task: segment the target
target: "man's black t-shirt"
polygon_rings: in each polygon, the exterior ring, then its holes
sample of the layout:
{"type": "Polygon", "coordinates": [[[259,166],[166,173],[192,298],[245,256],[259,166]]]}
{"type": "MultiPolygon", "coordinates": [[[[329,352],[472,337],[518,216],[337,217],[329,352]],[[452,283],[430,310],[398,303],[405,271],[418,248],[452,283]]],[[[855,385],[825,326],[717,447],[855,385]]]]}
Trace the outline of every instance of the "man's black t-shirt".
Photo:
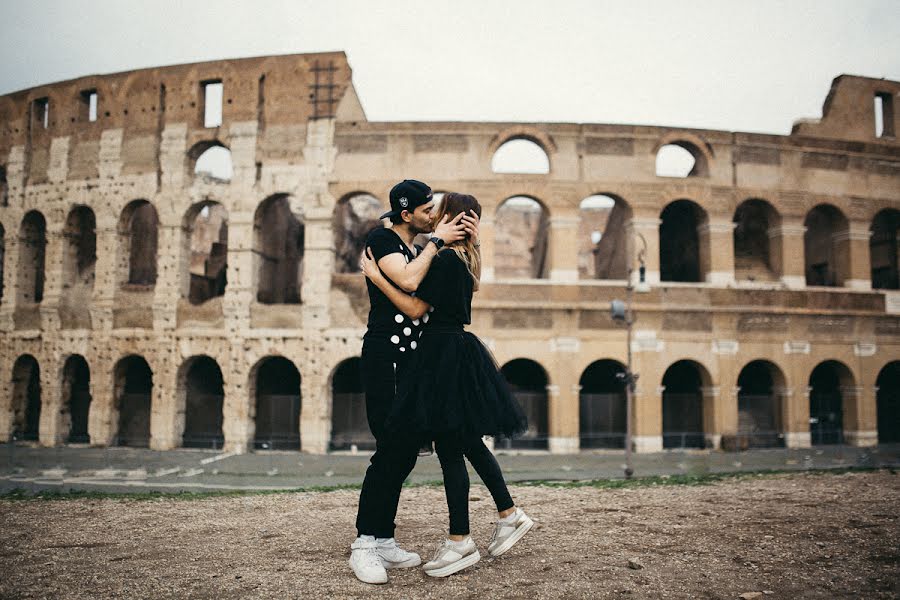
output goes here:
{"type": "MultiPolygon", "coordinates": [[[[373,284],[370,280],[366,279],[370,303],[370,308],[366,338],[387,338],[399,352],[406,353],[416,349],[425,318],[412,320],[393,305],[386,295],[373,284]]],[[[365,245],[371,248],[376,262],[385,256],[394,253],[402,253],[407,263],[416,258],[403,241],[391,228],[378,228],[369,233],[365,245]]],[[[385,275],[389,282],[399,288],[385,275]]]]}

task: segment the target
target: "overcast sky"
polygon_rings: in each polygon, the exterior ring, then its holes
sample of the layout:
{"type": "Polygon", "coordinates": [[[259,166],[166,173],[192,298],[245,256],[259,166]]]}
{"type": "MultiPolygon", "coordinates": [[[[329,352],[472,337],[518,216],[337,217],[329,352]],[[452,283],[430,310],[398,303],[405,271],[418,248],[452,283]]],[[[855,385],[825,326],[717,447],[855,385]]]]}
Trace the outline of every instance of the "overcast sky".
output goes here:
{"type": "Polygon", "coordinates": [[[900,80],[900,0],[670,1],[533,0],[483,1],[346,1],[256,0],[250,1],[138,0],[0,0],[0,94],[84,75],[234,57],[339,50],[347,52],[361,100],[370,120],[498,120],[657,124],[786,134],[797,117],[818,117],[832,79],[841,72],[900,80]]]}

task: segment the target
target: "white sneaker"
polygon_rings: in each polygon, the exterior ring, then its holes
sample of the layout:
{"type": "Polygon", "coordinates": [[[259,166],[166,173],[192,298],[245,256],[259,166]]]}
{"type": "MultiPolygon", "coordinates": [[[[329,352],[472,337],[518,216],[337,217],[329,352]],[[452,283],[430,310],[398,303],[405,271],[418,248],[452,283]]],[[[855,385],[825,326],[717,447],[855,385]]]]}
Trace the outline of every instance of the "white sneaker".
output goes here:
{"type": "Polygon", "coordinates": [[[531,529],[534,524],[533,520],[527,516],[521,508],[516,508],[516,511],[508,517],[498,520],[495,530],[488,548],[490,555],[494,557],[498,557],[510,549],[516,543],[531,529]]]}
{"type": "Polygon", "coordinates": [[[425,574],[434,577],[445,577],[477,563],[482,558],[471,536],[460,542],[453,542],[449,539],[440,544],[432,560],[424,565],[425,574]]]}
{"type": "Polygon", "coordinates": [[[407,551],[398,546],[394,538],[376,539],[377,548],[376,551],[383,565],[386,569],[397,568],[407,568],[419,566],[421,563],[421,557],[416,553],[407,551]]]}
{"type": "Polygon", "coordinates": [[[352,551],[349,564],[355,575],[361,582],[372,584],[380,584],[387,583],[388,579],[387,573],[381,559],[378,554],[378,546],[374,539],[370,540],[361,538],[358,538],[351,546],[352,551]]]}

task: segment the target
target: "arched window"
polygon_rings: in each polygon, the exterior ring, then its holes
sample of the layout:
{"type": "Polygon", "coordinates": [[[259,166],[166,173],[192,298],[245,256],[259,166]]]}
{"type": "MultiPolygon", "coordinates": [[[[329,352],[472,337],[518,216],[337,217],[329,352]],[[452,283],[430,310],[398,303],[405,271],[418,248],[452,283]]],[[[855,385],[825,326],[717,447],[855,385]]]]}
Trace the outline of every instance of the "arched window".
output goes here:
{"type": "Polygon", "coordinates": [[[741,439],[740,447],[776,447],[784,445],[783,425],[781,416],[782,406],[782,391],[785,387],[784,375],[778,367],[772,363],[764,360],[755,360],[746,365],[741,371],[738,378],[738,435],[741,439]]]}
{"type": "Polygon", "coordinates": [[[776,260],[772,237],[769,232],[780,225],[780,217],[772,205],[761,199],[749,199],[740,204],[736,210],[733,219],[735,226],[733,235],[734,241],[734,265],[736,279],[754,281],[777,281],[780,275],[775,268],[776,260]]]}
{"type": "Polygon", "coordinates": [[[834,206],[823,204],[815,207],[808,213],[804,223],[806,230],[804,237],[804,249],[806,284],[810,286],[820,286],[841,287],[847,275],[849,250],[846,237],[849,227],[846,217],[834,206]]]}
{"type": "Polygon", "coordinates": [[[132,355],[118,361],[113,369],[114,385],[114,406],[117,413],[118,428],[114,446],[149,447],[151,433],[151,412],[153,381],[153,374],[147,362],[143,357],[132,355]]]}
{"type": "Polygon", "coordinates": [[[335,253],[335,261],[334,268],[336,273],[357,273],[359,269],[359,261],[364,250],[367,236],[372,230],[383,226],[378,217],[385,212],[385,208],[379,200],[371,194],[361,192],[347,195],[336,204],[333,215],[333,229],[335,253]]]}
{"type": "Polygon", "coordinates": [[[507,363],[500,369],[506,379],[528,418],[528,430],[520,437],[510,440],[501,440],[498,446],[517,448],[539,448],[544,449],[548,448],[549,426],[549,399],[547,387],[550,382],[545,369],[538,363],[529,359],[516,359],[507,363]]]}
{"type": "Polygon", "coordinates": [[[61,432],[67,432],[67,443],[91,443],[88,428],[88,419],[91,401],[90,386],[90,371],[87,363],[83,356],[73,355],[66,360],[63,371],[62,392],[63,396],[61,416],[62,420],[61,432]]]}
{"type": "Polygon", "coordinates": [[[60,300],[61,327],[66,328],[90,328],[90,312],[91,296],[94,285],[96,257],[96,221],[93,210],[85,206],[78,206],[69,213],[63,233],[64,243],[62,272],[63,284],[63,294],[60,300]]]}
{"type": "Polygon", "coordinates": [[[624,380],[620,375],[625,373],[625,366],[615,360],[600,360],[594,362],[585,369],[580,378],[579,417],[580,448],[624,448],[624,440],[626,428],[626,393],[624,380]]]}
{"type": "Polygon", "coordinates": [[[548,250],[550,229],[549,222],[549,211],[539,202],[533,198],[522,196],[516,196],[508,199],[501,204],[497,211],[495,219],[495,234],[494,265],[496,278],[547,278],[549,274],[548,250]]]}
{"type": "Polygon", "coordinates": [[[893,361],[884,367],[880,372],[876,380],[877,395],[876,399],[877,411],[878,442],[883,444],[900,442],[900,361],[893,361]]]}
{"type": "Polygon", "coordinates": [[[30,211],[24,217],[21,226],[20,235],[19,261],[17,286],[19,295],[18,300],[21,304],[37,304],[43,300],[45,273],[46,223],[43,215],[37,211],[30,211]]]}
{"type": "Polygon", "coordinates": [[[350,450],[354,449],[369,450],[375,448],[375,440],[368,426],[364,389],[362,383],[359,357],[353,357],[340,362],[335,369],[331,378],[332,406],[332,425],[330,446],[331,450],[350,450]]]}
{"type": "Polygon", "coordinates": [[[871,268],[871,280],[873,288],[895,290],[900,289],[900,271],[898,271],[898,246],[900,242],[898,235],[898,228],[900,228],[900,211],[893,209],[886,209],[878,213],[873,220],[871,228],[870,246],[871,268]]]}
{"type": "Polygon", "coordinates": [[[233,169],[231,151],[220,142],[200,142],[188,153],[193,163],[193,172],[195,177],[212,182],[229,182],[233,176],[233,169]]]}
{"type": "Polygon", "coordinates": [[[675,363],[666,370],[662,382],[664,389],[662,396],[663,412],[663,448],[702,448],[706,446],[703,422],[703,386],[710,379],[701,365],[689,360],[683,360],[675,363]]]}
{"type": "Polygon", "coordinates": [[[579,278],[584,279],[627,279],[629,250],[631,246],[631,242],[627,235],[627,226],[631,216],[631,209],[622,199],[608,195],[593,195],[584,199],[580,204],[578,259],[579,278]]]}
{"type": "Polygon", "coordinates": [[[211,299],[224,295],[227,283],[228,215],[224,207],[217,202],[207,200],[196,204],[189,209],[184,220],[183,253],[186,257],[186,273],[183,270],[182,297],[186,298],[194,305],[202,304],[211,299]]]}
{"type": "Polygon", "coordinates": [[[293,362],[281,356],[271,356],[261,360],[252,371],[251,389],[254,390],[255,426],[254,447],[260,449],[299,450],[300,446],[301,382],[300,374],[293,362]]]}
{"type": "Polygon", "coordinates": [[[707,159],[704,153],[693,143],[679,140],[663,145],[658,151],[656,157],[656,175],[662,177],[669,177],[682,178],[698,176],[707,176],[709,172],[707,159]]]}
{"type": "Polygon", "coordinates": [[[155,208],[147,200],[136,200],[131,202],[123,209],[118,226],[119,257],[118,264],[118,280],[120,285],[145,286],[154,286],[157,278],[157,254],[159,221],[155,208]]]}
{"type": "Polygon", "coordinates": [[[12,381],[12,426],[11,436],[13,440],[20,440],[37,441],[39,437],[40,416],[42,407],[41,396],[40,369],[37,361],[33,356],[25,354],[19,357],[13,366],[12,381]]]}
{"type": "Polygon", "coordinates": [[[492,169],[494,173],[529,174],[547,174],[550,170],[549,158],[545,150],[538,143],[526,138],[514,138],[502,144],[492,156],[492,169]]]}
{"type": "Polygon", "coordinates": [[[215,360],[207,356],[197,356],[188,359],[181,367],[178,380],[178,393],[180,406],[183,411],[184,423],[182,447],[222,449],[224,443],[223,424],[224,386],[222,373],[215,360]]]}
{"type": "Polygon", "coordinates": [[[701,263],[701,238],[697,229],[707,222],[706,212],[697,204],[689,200],[676,200],[665,207],[661,214],[660,234],[659,232],[661,280],[679,282],[701,282],[704,274],[701,263]]]}
{"type": "Polygon", "coordinates": [[[0,165],[0,206],[9,206],[8,184],[7,180],[6,169],[0,165]]]}
{"type": "Polygon", "coordinates": [[[843,424],[844,398],[845,392],[854,387],[854,379],[851,371],[843,364],[837,361],[829,360],[821,363],[812,371],[809,381],[810,392],[809,397],[810,406],[809,411],[811,440],[813,445],[828,444],[843,444],[843,424]]]}
{"type": "Polygon", "coordinates": [[[257,262],[257,301],[267,304],[296,304],[301,302],[302,273],[305,229],[302,216],[293,212],[288,195],[276,195],[267,199],[258,207],[254,220],[255,253],[257,262]]]}

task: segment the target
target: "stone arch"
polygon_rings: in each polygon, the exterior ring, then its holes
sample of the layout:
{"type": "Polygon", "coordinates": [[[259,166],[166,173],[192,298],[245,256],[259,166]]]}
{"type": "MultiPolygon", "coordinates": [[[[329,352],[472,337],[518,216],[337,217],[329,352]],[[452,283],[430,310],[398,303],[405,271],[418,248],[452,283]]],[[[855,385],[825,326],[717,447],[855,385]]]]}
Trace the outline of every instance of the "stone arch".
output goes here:
{"type": "Polygon", "coordinates": [[[626,279],[629,266],[628,257],[633,256],[631,239],[627,232],[629,222],[633,215],[631,207],[619,196],[607,193],[597,193],[584,198],[579,205],[578,261],[579,277],[585,279],[621,280],[626,279]]]}
{"type": "Polygon", "coordinates": [[[39,441],[40,418],[42,407],[40,372],[39,364],[35,357],[29,354],[23,354],[15,361],[12,372],[11,425],[11,439],[16,440],[39,441]]]}
{"type": "Polygon", "coordinates": [[[512,440],[501,440],[500,444],[509,448],[533,448],[544,449],[548,448],[549,428],[549,377],[547,372],[541,364],[533,360],[525,358],[518,358],[509,361],[502,366],[501,371],[528,418],[528,430],[521,436],[512,440]]]}
{"type": "Polygon", "coordinates": [[[78,328],[89,329],[91,324],[90,313],[91,298],[95,281],[96,249],[96,219],[92,209],[82,204],[73,208],[68,215],[63,232],[64,244],[62,266],[62,285],[63,293],[60,299],[59,313],[62,328],[78,328]]]}
{"type": "Polygon", "coordinates": [[[358,273],[360,258],[365,249],[366,238],[372,230],[383,226],[382,221],[378,217],[385,211],[383,203],[374,195],[365,191],[356,191],[345,195],[336,203],[333,214],[332,225],[334,239],[335,257],[334,268],[336,273],[358,273]]]}
{"type": "Polygon", "coordinates": [[[885,209],[878,212],[874,217],[870,228],[871,234],[870,240],[871,280],[873,289],[884,289],[895,290],[900,289],[900,268],[898,268],[898,246],[900,246],[900,237],[897,232],[900,227],[900,210],[894,209],[885,209]]]}
{"type": "Polygon", "coordinates": [[[876,395],[878,439],[879,443],[900,443],[900,361],[895,360],[884,366],[879,373],[876,380],[876,395]]]}
{"type": "Polygon", "coordinates": [[[17,283],[18,295],[17,301],[23,305],[32,304],[38,304],[43,300],[45,277],[45,258],[47,239],[45,218],[39,211],[34,210],[27,212],[21,223],[19,239],[19,254],[17,283]]]}
{"type": "Polygon", "coordinates": [[[138,199],[128,203],[122,211],[118,225],[118,247],[117,278],[119,286],[134,286],[152,288],[155,284],[157,277],[157,261],[159,218],[155,208],[148,200],[138,199]]]}
{"type": "Polygon", "coordinates": [[[714,153],[710,144],[698,136],[687,132],[672,132],[662,137],[653,150],[656,160],[656,175],[666,177],[708,177],[714,153]],[[681,157],[692,159],[694,162],[684,162],[681,157]]]}
{"type": "Polygon", "coordinates": [[[66,359],[62,372],[61,383],[61,395],[62,393],[60,416],[61,421],[59,431],[66,436],[66,443],[72,443],[85,444],[90,443],[88,420],[91,402],[90,370],[87,362],[83,356],[74,353],[66,359]]]}
{"type": "Polygon", "coordinates": [[[182,228],[181,295],[193,305],[198,305],[210,300],[224,295],[227,283],[228,223],[228,212],[222,204],[216,201],[208,199],[194,204],[188,209],[183,220],[182,228]]]}
{"type": "Polygon", "coordinates": [[[684,359],[675,362],[668,367],[662,379],[663,448],[703,448],[707,447],[706,436],[706,418],[709,408],[704,401],[705,392],[712,387],[712,379],[707,369],[701,363],[688,359],[684,359]]]}
{"type": "Polygon", "coordinates": [[[301,376],[295,364],[284,356],[272,355],[261,358],[251,370],[249,387],[251,395],[250,401],[253,408],[252,418],[255,425],[254,440],[253,444],[255,449],[300,450],[300,418],[302,407],[301,376]]]}
{"type": "Polygon", "coordinates": [[[534,126],[524,125],[519,124],[509,127],[497,133],[492,139],[488,148],[488,154],[492,156],[501,146],[510,141],[518,139],[524,139],[532,142],[538,145],[548,155],[557,152],[557,147],[552,137],[544,131],[534,126]]]}
{"type": "Polygon", "coordinates": [[[681,199],[668,203],[662,211],[659,235],[661,281],[702,282],[708,269],[703,258],[709,254],[703,245],[708,245],[708,235],[701,235],[701,230],[708,222],[707,212],[693,200],[681,199]]]}
{"type": "Polygon", "coordinates": [[[733,218],[735,225],[733,234],[735,279],[739,280],[762,281],[777,281],[782,275],[777,265],[781,262],[777,255],[778,247],[775,243],[775,237],[772,232],[777,231],[781,224],[780,213],[766,200],[752,198],[744,201],[736,208],[733,218]]]}
{"type": "Polygon", "coordinates": [[[188,152],[188,168],[192,177],[215,183],[229,182],[233,176],[233,164],[230,150],[225,144],[218,140],[206,140],[196,143],[188,152]]]}
{"type": "Polygon", "coordinates": [[[819,204],[808,212],[804,222],[806,229],[804,236],[804,253],[806,285],[819,286],[840,287],[848,277],[849,271],[848,259],[849,255],[849,222],[842,212],[835,206],[828,204],[819,204]]]}
{"type": "Polygon", "coordinates": [[[626,391],[623,376],[627,368],[621,363],[611,359],[593,361],[583,372],[579,381],[580,392],[579,399],[579,435],[581,448],[624,448],[624,441],[626,430],[626,391]]]}
{"type": "Polygon", "coordinates": [[[784,428],[783,423],[784,397],[787,386],[783,371],[769,360],[759,359],[749,362],[740,371],[737,382],[738,425],[737,432],[740,439],[740,447],[779,447],[784,445],[784,428]]]}
{"type": "Polygon", "coordinates": [[[113,445],[135,447],[149,447],[151,436],[151,416],[153,384],[153,372],[145,359],[138,355],[129,355],[118,360],[113,369],[113,419],[117,424],[116,436],[113,445]]]}
{"type": "Polygon", "coordinates": [[[493,153],[491,159],[491,168],[494,173],[501,174],[527,174],[542,175],[549,174],[551,169],[550,157],[544,146],[536,139],[526,136],[519,136],[506,139],[493,153]]]}
{"type": "Polygon", "coordinates": [[[544,279],[549,276],[549,266],[548,254],[550,230],[550,212],[544,203],[532,196],[518,195],[507,198],[498,206],[494,222],[495,233],[494,248],[494,266],[496,278],[525,278],[544,279]]]}
{"type": "Polygon", "coordinates": [[[254,218],[254,256],[256,263],[256,276],[257,301],[266,304],[297,304],[301,302],[301,293],[303,262],[305,239],[305,228],[302,213],[293,211],[288,194],[277,194],[267,198],[258,206],[254,218]]]}
{"type": "Polygon", "coordinates": [[[330,450],[375,449],[375,440],[368,424],[364,389],[361,374],[361,359],[357,357],[350,357],[343,360],[336,365],[329,378],[331,393],[331,419],[330,450]]]}
{"type": "Polygon", "coordinates": [[[176,396],[178,404],[179,421],[183,424],[181,433],[182,447],[189,448],[205,448],[220,449],[224,446],[223,423],[224,393],[224,381],[221,369],[215,359],[206,355],[195,355],[185,360],[178,371],[176,396]]]}
{"type": "Polygon", "coordinates": [[[810,430],[812,445],[841,444],[844,440],[844,423],[845,401],[855,401],[858,392],[853,373],[842,361],[828,360],[818,363],[809,376],[809,398],[810,430]]]}

